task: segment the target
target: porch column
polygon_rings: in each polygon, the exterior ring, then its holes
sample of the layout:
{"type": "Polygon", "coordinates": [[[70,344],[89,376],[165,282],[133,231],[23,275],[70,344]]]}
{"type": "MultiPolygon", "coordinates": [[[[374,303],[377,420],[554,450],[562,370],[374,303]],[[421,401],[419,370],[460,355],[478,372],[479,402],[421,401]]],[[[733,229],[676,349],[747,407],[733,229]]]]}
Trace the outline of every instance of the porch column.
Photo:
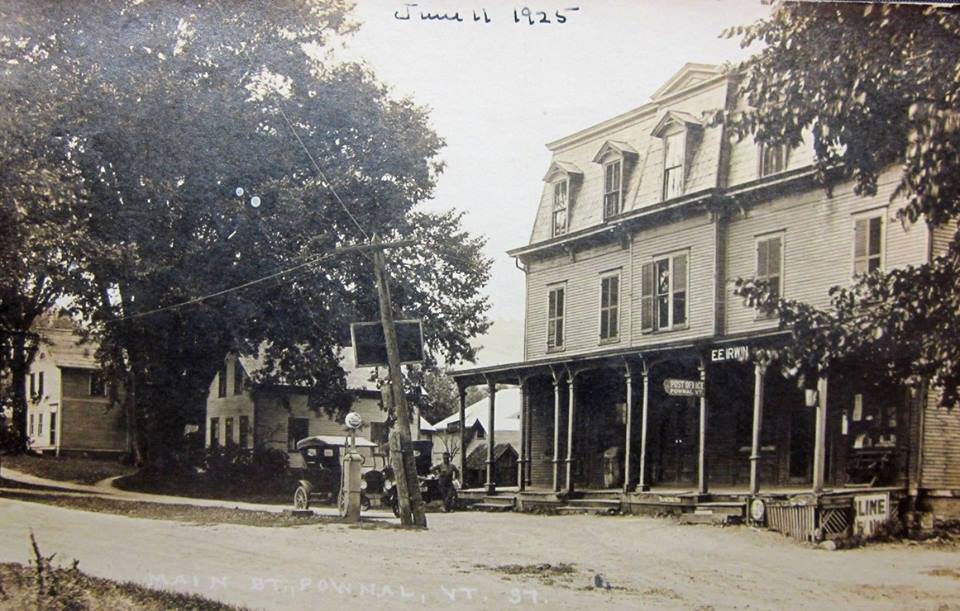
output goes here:
{"type": "Polygon", "coordinates": [[[625,376],[626,404],[625,427],[626,427],[624,453],[624,471],[623,493],[629,492],[629,486],[631,473],[630,469],[632,421],[632,379],[629,367],[627,364],[625,376]]]}
{"type": "Polygon", "coordinates": [[[459,395],[459,453],[458,460],[461,481],[465,488],[466,482],[466,445],[465,424],[466,388],[458,385],[459,395]]]}
{"type": "Polygon", "coordinates": [[[706,367],[702,358],[699,366],[700,380],[703,387],[703,391],[700,397],[699,422],[698,472],[698,495],[706,495],[709,489],[707,468],[708,469],[705,444],[706,440],[707,420],[708,416],[707,409],[706,386],[706,367]]]}
{"type": "Polygon", "coordinates": [[[494,494],[496,490],[495,478],[496,474],[495,461],[495,408],[496,384],[492,381],[488,381],[488,418],[487,443],[486,480],[486,492],[489,494],[494,494]]]}
{"type": "Polygon", "coordinates": [[[764,393],[764,381],[767,365],[759,363],[755,365],[755,383],[753,409],[752,438],[750,461],[750,495],[756,495],[759,491],[759,483],[758,470],[760,458],[760,436],[762,424],[764,393]]]}
{"type": "Polygon", "coordinates": [[[554,428],[553,451],[553,490],[557,493],[560,489],[559,472],[560,458],[559,454],[560,450],[559,436],[560,432],[560,409],[561,405],[560,388],[560,379],[555,375],[553,383],[554,385],[554,428]]]}
{"type": "Polygon", "coordinates": [[[815,441],[813,461],[813,493],[822,493],[824,486],[827,415],[827,396],[828,378],[826,374],[822,374],[818,380],[818,400],[816,409],[815,430],[815,441]]]}
{"type": "Polygon", "coordinates": [[[527,412],[529,404],[529,384],[526,379],[521,379],[521,398],[520,421],[520,443],[517,474],[519,491],[524,491],[526,482],[525,471],[525,467],[527,460],[527,442],[529,435],[527,428],[528,424],[528,417],[527,412]]]}
{"type": "Polygon", "coordinates": [[[570,374],[568,381],[568,425],[567,430],[566,467],[565,471],[566,479],[566,492],[569,496],[574,490],[573,473],[573,464],[574,460],[573,453],[574,422],[575,416],[575,374],[570,374]]]}
{"type": "Polygon", "coordinates": [[[641,441],[639,471],[639,478],[637,490],[641,491],[645,491],[650,488],[647,484],[646,471],[647,443],[649,403],[649,377],[650,373],[646,364],[644,364],[642,375],[643,379],[642,413],[641,416],[641,441]]]}

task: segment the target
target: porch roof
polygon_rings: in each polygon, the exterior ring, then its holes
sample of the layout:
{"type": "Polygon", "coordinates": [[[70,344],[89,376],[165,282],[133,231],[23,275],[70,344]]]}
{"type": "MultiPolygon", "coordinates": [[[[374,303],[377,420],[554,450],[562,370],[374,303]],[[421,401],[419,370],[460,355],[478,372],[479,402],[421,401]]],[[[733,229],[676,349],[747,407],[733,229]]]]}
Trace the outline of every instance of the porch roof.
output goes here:
{"type": "Polygon", "coordinates": [[[767,331],[717,337],[705,337],[692,340],[659,343],[643,347],[627,346],[576,354],[557,353],[540,358],[510,363],[459,370],[449,373],[461,388],[489,383],[504,384],[518,384],[524,379],[540,375],[560,377],[569,371],[574,373],[603,367],[624,368],[628,366],[641,366],[644,361],[650,364],[673,358],[695,358],[706,357],[710,348],[737,342],[764,343],[781,339],[789,335],[789,330],[773,329],[767,331]]]}

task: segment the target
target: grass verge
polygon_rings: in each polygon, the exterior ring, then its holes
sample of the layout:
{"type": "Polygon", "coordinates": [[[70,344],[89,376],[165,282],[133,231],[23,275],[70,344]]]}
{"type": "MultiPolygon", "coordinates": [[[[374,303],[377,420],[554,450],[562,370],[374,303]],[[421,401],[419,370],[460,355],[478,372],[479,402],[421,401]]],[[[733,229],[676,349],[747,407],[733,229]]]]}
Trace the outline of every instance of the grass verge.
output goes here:
{"type": "MultiPolygon", "coordinates": [[[[4,498],[48,504],[71,509],[119,515],[147,519],[168,520],[200,525],[229,524],[263,527],[281,527],[332,524],[347,524],[337,516],[316,515],[299,517],[290,514],[219,507],[204,507],[181,504],[172,504],[135,501],[89,496],[73,496],[49,494],[19,494],[15,492],[4,493],[4,498]]],[[[358,528],[401,528],[397,524],[377,519],[361,518],[361,522],[350,526],[358,528]]]]}
{"type": "Polygon", "coordinates": [[[135,468],[123,465],[113,459],[79,457],[81,456],[59,457],[42,455],[18,454],[16,455],[5,455],[0,458],[0,464],[8,468],[35,476],[53,480],[73,482],[83,484],[92,484],[109,477],[120,475],[127,475],[134,472],[135,468]]]}

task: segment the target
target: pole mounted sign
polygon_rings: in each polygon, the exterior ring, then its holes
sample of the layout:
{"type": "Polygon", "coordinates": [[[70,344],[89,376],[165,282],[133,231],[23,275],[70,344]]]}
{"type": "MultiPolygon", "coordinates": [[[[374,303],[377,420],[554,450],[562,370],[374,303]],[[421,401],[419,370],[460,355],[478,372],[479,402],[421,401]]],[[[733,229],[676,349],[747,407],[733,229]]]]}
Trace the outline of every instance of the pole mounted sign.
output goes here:
{"type": "Polygon", "coordinates": [[[700,380],[686,380],[682,379],[666,378],[663,383],[664,390],[669,396],[690,397],[702,397],[704,393],[704,382],[700,380]]]}
{"type": "MultiPolygon", "coordinates": [[[[380,322],[351,323],[351,335],[354,348],[355,363],[356,367],[375,367],[388,365],[386,342],[383,326],[380,322]]],[[[424,359],[422,325],[420,320],[396,320],[395,324],[400,364],[421,363],[424,359]]]]}

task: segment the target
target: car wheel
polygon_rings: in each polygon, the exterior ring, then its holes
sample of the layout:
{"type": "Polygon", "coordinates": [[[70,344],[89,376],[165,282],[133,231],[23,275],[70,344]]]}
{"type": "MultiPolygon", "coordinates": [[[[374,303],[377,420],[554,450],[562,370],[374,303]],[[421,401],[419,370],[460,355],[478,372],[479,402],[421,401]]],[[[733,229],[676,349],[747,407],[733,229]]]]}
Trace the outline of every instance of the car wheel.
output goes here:
{"type": "Polygon", "coordinates": [[[360,501],[361,511],[368,511],[371,505],[369,498],[364,494],[360,494],[360,501]]]}
{"type": "Polygon", "coordinates": [[[298,510],[305,510],[309,508],[309,494],[304,486],[300,486],[295,490],[293,502],[294,508],[298,510]]]}
{"type": "Polygon", "coordinates": [[[399,518],[400,516],[400,510],[399,503],[396,499],[392,505],[392,510],[395,517],[399,518]]]}

